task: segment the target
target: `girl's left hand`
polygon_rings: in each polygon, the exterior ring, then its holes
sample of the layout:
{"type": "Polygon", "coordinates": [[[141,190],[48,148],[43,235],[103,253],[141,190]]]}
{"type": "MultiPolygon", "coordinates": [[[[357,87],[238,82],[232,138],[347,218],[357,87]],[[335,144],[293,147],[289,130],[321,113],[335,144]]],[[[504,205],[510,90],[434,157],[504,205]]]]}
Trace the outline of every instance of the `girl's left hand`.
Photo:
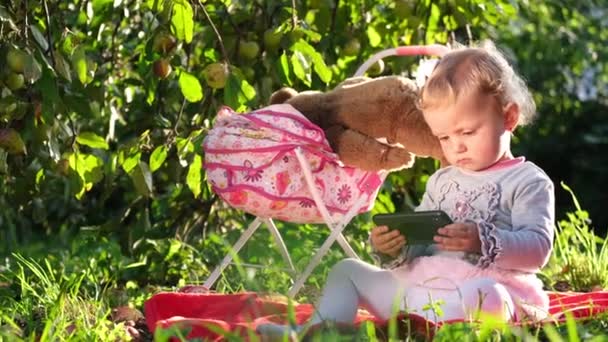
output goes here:
{"type": "Polygon", "coordinates": [[[438,235],[434,235],[434,241],[436,242],[439,249],[445,251],[460,251],[476,253],[481,253],[481,244],[477,227],[474,223],[454,223],[444,226],[438,230],[438,235]]]}

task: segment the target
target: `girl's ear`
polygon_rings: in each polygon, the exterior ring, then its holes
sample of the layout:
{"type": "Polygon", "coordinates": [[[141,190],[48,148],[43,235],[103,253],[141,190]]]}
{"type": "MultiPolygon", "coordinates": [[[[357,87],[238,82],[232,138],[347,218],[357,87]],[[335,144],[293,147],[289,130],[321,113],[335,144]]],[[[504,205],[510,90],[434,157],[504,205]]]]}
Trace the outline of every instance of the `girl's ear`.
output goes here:
{"type": "Polygon", "coordinates": [[[516,103],[511,102],[506,105],[503,108],[504,121],[505,129],[508,131],[513,132],[517,126],[519,121],[520,112],[519,107],[516,103]]]}

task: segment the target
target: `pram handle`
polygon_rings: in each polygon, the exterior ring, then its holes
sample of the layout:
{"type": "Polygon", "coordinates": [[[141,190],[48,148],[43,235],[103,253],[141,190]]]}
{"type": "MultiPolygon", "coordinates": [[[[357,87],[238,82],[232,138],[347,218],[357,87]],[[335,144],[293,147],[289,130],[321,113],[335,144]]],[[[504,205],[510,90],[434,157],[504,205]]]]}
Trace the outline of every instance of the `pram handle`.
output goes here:
{"type": "Polygon", "coordinates": [[[402,46],[388,49],[379,52],[373,55],[356,70],[354,76],[362,76],[369,67],[382,58],[390,56],[413,56],[417,55],[436,56],[441,57],[450,50],[447,46],[436,44],[431,45],[402,46]]]}

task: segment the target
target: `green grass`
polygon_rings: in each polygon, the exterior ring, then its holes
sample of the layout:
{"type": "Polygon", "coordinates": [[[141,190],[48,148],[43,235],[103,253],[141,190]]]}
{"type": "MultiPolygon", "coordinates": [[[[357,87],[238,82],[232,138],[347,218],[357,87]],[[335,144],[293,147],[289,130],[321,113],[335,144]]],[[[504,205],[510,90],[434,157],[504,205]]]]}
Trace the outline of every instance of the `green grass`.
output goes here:
{"type": "Polygon", "coordinates": [[[51,341],[76,340],[85,341],[103,339],[110,341],[123,340],[129,339],[124,323],[112,324],[108,319],[111,309],[101,296],[102,292],[90,293],[83,288],[83,280],[87,278],[87,274],[60,275],[47,260],[42,264],[15,254],[13,257],[17,264],[16,270],[2,276],[4,281],[9,281],[11,285],[2,289],[0,300],[2,307],[2,313],[0,317],[0,337],[13,341],[51,341]]]}
{"type": "MultiPolygon", "coordinates": [[[[116,320],[111,311],[117,307],[129,307],[141,309],[144,301],[159,290],[173,290],[185,284],[201,284],[209,272],[200,260],[204,258],[211,264],[216,263],[228,248],[219,235],[210,235],[206,240],[189,244],[175,240],[156,241],[148,240],[144,246],[150,247],[143,260],[115,256],[119,251],[116,244],[110,240],[73,239],[79,243],[68,252],[47,250],[42,258],[37,252],[26,258],[27,249],[22,249],[23,254],[14,254],[4,259],[0,267],[0,341],[119,341],[131,339],[135,329],[143,340],[167,341],[172,336],[184,341],[188,331],[177,329],[157,329],[154,336],[140,334],[145,330],[140,324],[136,330],[132,320],[116,320]],[[102,247],[93,251],[93,246],[102,247]]],[[[576,197],[572,194],[575,210],[558,223],[555,247],[550,261],[540,274],[548,289],[563,288],[576,291],[588,291],[608,287],[608,239],[600,238],[593,233],[587,212],[581,209],[576,197]]],[[[564,324],[539,326],[517,327],[486,318],[480,323],[462,323],[443,326],[435,332],[434,341],[608,341],[608,317],[603,315],[592,321],[578,322],[571,318],[564,324]]],[[[268,246],[273,244],[267,233],[258,233],[235,258],[241,261],[263,263],[264,268],[229,267],[216,285],[216,291],[230,293],[246,290],[275,294],[286,294],[291,283],[290,279],[282,270],[280,254],[268,246]]],[[[360,341],[393,340],[416,341],[424,340],[424,336],[416,334],[408,323],[391,320],[385,330],[380,330],[368,322],[350,330],[338,329],[329,325],[310,338],[314,341],[360,341]]],[[[286,242],[298,261],[297,267],[302,268],[315,245],[327,236],[327,231],[304,225],[295,230],[293,226],[283,226],[286,242]]],[[[314,302],[330,267],[344,255],[336,246],[312,275],[297,300],[301,302],[314,302]]],[[[356,251],[365,258],[370,258],[363,243],[352,243],[356,251]]],[[[355,223],[363,227],[361,235],[365,235],[367,219],[357,218],[355,223]]],[[[226,334],[226,340],[239,341],[239,336],[226,334]]],[[[235,231],[227,238],[232,242],[239,231],[235,231]]],[[[351,237],[351,241],[362,241],[361,236],[351,237]]],[[[440,314],[440,307],[428,306],[440,314]]],[[[293,305],[288,316],[293,320],[293,305]]]]}
{"type": "Polygon", "coordinates": [[[588,291],[608,288],[608,240],[595,235],[589,225],[591,221],[587,212],[581,209],[580,204],[570,188],[563,184],[563,188],[571,194],[575,208],[574,212],[567,213],[567,219],[561,220],[558,224],[553,253],[549,265],[542,271],[547,283],[551,282],[550,286],[560,285],[568,289],[580,291],[588,291]]]}

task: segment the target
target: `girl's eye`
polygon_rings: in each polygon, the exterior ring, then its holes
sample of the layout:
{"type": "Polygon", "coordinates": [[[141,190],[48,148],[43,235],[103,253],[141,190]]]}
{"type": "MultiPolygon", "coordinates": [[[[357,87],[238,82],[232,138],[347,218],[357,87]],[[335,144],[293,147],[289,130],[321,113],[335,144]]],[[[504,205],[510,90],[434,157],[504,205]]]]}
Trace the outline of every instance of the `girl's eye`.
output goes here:
{"type": "Polygon", "coordinates": [[[448,139],[448,137],[446,136],[442,136],[437,138],[441,141],[447,141],[448,139]]]}
{"type": "Polygon", "coordinates": [[[467,135],[471,135],[475,132],[471,131],[464,131],[462,134],[466,136],[467,135]]]}

